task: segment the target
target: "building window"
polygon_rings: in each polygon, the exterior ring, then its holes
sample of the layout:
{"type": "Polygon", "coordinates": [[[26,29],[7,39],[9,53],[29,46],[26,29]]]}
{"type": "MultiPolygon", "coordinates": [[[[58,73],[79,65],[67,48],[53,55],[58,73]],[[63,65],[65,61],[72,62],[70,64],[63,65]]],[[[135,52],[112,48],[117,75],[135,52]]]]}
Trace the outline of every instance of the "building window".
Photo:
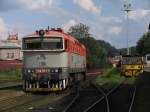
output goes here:
{"type": "Polygon", "coordinates": [[[7,53],[7,57],[5,58],[9,58],[9,53],[7,53]]]}
{"type": "Polygon", "coordinates": [[[5,58],[9,59],[13,59],[15,57],[14,53],[7,53],[7,57],[5,58]]]}
{"type": "Polygon", "coordinates": [[[14,53],[11,53],[11,58],[14,58],[14,53]]]}

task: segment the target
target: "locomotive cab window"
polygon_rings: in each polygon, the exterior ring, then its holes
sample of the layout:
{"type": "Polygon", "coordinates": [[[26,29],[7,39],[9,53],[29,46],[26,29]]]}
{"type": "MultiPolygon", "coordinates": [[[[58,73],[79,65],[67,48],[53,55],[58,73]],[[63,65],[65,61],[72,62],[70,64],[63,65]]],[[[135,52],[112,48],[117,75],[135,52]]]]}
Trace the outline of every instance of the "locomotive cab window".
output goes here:
{"type": "Polygon", "coordinates": [[[43,49],[48,49],[52,50],[59,49],[63,49],[63,42],[61,38],[55,38],[51,39],[50,40],[48,39],[44,40],[43,45],[43,49]]]}
{"type": "Polygon", "coordinates": [[[63,49],[63,41],[61,37],[45,37],[42,39],[38,37],[34,37],[36,38],[28,38],[24,39],[24,43],[23,48],[26,50],[37,50],[35,49],[40,50],[56,50],[63,49]]]}
{"type": "Polygon", "coordinates": [[[36,42],[34,43],[26,43],[26,49],[40,49],[41,47],[41,43],[40,42],[36,42]]]}

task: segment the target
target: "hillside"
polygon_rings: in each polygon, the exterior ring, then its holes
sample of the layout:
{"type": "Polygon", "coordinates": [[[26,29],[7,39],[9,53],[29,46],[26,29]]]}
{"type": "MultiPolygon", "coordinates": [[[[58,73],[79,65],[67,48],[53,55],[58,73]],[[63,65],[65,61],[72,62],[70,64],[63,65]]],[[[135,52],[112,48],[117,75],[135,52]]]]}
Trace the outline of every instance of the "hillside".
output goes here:
{"type": "MultiPolygon", "coordinates": [[[[131,46],[133,47],[130,47],[130,54],[134,55],[138,54],[135,46],[131,46]]],[[[123,55],[125,55],[127,51],[127,48],[122,48],[117,50],[123,55]]]]}
{"type": "Polygon", "coordinates": [[[118,49],[117,49],[109,43],[103,40],[97,40],[102,48],[104,48],[107,53],[107,56],[113,56],[117,54],[119,54],[118,49]]]}

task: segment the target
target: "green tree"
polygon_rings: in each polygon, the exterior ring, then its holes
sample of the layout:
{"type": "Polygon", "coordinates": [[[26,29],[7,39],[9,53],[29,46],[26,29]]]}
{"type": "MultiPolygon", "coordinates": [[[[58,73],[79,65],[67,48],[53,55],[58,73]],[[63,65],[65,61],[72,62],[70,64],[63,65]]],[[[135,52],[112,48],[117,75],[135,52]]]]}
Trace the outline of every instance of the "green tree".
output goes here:
{"type": "Polygon", "coordinates": [[[144,55],[148,53],[150,53],[150,32],[148,32],[142,36],[138,41],[136,47],[137,52],[142,55],[144,55]]]}
{"type": "Polygon", "coordinates": [[[109,43],[104,41],[105,40],[97,40],[102,48],[104,48],[106,52],[108,57],[113,57],[115,55],[119,55],[119,51],[113,46],[109,43]]]}
{"type": "Polygon", "coordinates": [[[70,28],[68,33],[79,40],[80,42],[86,46],[87,52],[87,63],[89,68],[97,68],[104,67],[106,62],[106,53],[105,49],[104,49],[100,46],[99,42],[92,37],[91,36],[89,32],[89,27],[81,23],[80,24],[73,26],[70,28]]]}
{"type": "Polygon", "coordinates": [[[106,52],[99,44],[99,42],[92,37],[87,37],[89,38],[79,38],[78,40],[86,46],[87,50],[87,63],[89,68],[96,68],[105,67],[106,59],[106,52]]]}
{"type": "Polygon", "coordinates": [[[76,38],[84,38],[89,37],[90,33],[89,35],[89,27],[81,23],[78,24],[74,26],[71,26],[69,29],[68,34],[69,34],[76,38]]]}

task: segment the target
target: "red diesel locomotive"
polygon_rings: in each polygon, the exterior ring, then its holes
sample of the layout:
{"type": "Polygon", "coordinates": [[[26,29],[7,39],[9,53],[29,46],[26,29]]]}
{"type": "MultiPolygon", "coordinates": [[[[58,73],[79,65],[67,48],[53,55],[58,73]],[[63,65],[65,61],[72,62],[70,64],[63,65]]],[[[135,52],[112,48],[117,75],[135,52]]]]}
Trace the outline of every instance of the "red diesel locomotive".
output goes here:
{"type": "Polygon", "coordinates": [[[64,32],[62,29],[58,28],[59,29],[52,29],[36,31],[34,34],[24,37],[22,41],[23,57],[23,89],[26,91],[53,91],[62,90],[64,89],[71,84],[77,81],[85,79],[86,75],[86,47],[73,37],[64,32]]]}

